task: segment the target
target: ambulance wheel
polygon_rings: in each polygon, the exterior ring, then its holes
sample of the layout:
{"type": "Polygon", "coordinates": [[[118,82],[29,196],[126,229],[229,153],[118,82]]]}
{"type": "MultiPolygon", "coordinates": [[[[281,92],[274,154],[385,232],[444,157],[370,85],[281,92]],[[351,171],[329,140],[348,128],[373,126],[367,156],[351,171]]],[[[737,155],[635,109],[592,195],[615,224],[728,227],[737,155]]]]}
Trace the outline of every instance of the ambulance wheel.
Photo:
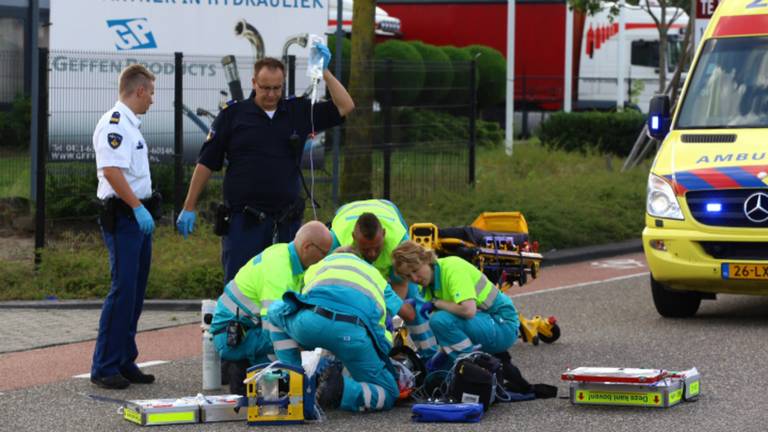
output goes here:
{"type": "Polygon", "coordinates": [[[544,334],[540,333],[539,332],[539,337],[542,342],[549,344],[553,343],[557,340],[558,340],[561,334],[560,328],[557,324],[553,324],[551,330],[552,334],[551,338],[550,336],[545,336],[544,334]]]}
{"type": "Polygon", "coordinates": [[[697,292],[672,290],[665,285],[655,280],[651,274],[651,286],[653,301],[658,313],[663,317],[672,318],[685,318],[694,316],[699,308],[701,301],[701,294],[697,292]]]}

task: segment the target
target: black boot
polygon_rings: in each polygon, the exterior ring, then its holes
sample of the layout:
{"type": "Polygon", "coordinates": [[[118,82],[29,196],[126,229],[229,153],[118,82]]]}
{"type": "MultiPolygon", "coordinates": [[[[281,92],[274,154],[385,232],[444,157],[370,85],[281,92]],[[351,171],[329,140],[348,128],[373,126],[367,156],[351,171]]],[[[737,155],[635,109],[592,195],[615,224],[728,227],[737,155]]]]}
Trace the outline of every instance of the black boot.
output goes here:
{"type": "Polygon", "coordinates": [[[334,408],[338,408],[341,402],[344,386],[342,374],[343,365],[339,361],[334,361],[329,363],[326,367],[316,373],[316,400],[322,409],[334,408]]]}
{"type": "Polygon", "coordinates": [[[227,373],[230,391],[231,394],[246,396],[246,385],[242,382],[245,380],[249,363],[247,360],[242,360],[238,361],[228,361],[228,366],[227,373]]]}

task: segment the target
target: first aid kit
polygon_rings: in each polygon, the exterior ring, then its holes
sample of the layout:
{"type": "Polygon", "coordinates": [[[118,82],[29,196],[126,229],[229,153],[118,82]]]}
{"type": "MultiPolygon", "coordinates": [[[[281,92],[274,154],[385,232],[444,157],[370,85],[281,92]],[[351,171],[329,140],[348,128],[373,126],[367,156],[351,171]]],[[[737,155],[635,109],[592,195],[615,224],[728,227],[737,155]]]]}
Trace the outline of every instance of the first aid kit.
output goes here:
{"type": "Polygon", "coordinates": [[[226,421],[246,420],[246,409],[236,409],[241,396],[237,395],[227,395],[205,396],[201,394],[193,397],[139,400],[127,400],[122,408],[122,414],[124,419],[142,426],[178,424],[207,423],[226,421]]]}
{"type": "Polygon", "coordinates": [[[570,383],[570,402],[575,405],[591,405],[634,406],[656,408],[664,408],[676,405],[683,401],[693,401],[697,399],[700,393],[700,374],[696,368],[680,371],[672,371],[661,369],[647,369],[596,367],[580,367],[574,369],[570,369],[563,373],[561,379],[570,383]]]}

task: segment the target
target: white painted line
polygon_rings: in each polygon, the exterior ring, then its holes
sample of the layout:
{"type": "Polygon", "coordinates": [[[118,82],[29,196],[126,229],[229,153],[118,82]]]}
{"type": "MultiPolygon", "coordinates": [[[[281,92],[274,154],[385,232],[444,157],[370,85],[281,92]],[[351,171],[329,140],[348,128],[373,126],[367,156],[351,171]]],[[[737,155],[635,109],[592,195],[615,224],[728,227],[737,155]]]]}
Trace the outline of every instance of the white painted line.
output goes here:
{"type": "Polygon", "coordinates": [[[644,264],[634,259],[611,259],[613,260],[595,261],[590,263],[593,268],[600,268],[623,269],[643,268],[646,266],[644,264]]]}
{"type": "MultiPolygon", "coordinates": [[[[153,361],[149,361],[137,364],[138,368],[143,368],[162,364],[169,363],[168,361],[159,360],[155,360],[153,361]]],[[[73,378],[90,378],[90,373],[84,373],[86,374],[82,374],[73,376],[73,378]]]]}
{"type": "Polygon", "coordinates": [[[601,280],[586,282],[540,290],[536,291],[518,294],[511,296],[511,298],[521,297],[538,294],[569,289],[595,285],[603,283],[629,279],[638,277],[643,276],[647,276],[650,272],[642,272],[628,275],[620,276],[601,280]]]}

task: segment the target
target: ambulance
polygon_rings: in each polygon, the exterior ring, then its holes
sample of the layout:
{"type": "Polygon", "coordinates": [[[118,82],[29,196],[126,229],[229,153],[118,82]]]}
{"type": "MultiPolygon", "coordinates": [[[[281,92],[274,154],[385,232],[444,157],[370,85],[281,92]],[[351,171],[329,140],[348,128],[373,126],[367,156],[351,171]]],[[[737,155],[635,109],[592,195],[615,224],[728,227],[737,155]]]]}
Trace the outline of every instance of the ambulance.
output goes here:
{"type": "Polygon", "coordinates": [[[647,193],[646,226],[643,232],[643,245],[651,275],[651,290],[656,309],[663,317],[690,317],[697,312],[702,299],[714,299],[717,293],[768,295],[768,0],[721,0],[703,36],[677,106],[672,112],[668,96],[656,96],[651,100],[648,127],[650,136],[663,141],[650,171],[647,193]]]}

